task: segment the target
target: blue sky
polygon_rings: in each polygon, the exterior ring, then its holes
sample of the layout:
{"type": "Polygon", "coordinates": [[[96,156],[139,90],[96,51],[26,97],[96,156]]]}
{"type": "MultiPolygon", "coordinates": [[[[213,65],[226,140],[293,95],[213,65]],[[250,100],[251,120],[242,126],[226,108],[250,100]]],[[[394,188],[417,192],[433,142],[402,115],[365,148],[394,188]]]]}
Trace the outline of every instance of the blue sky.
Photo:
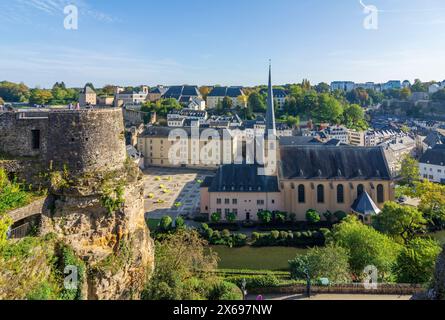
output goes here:
{"type": "Polygon", "coordinates": [[[362,26],[366,15],[359,0],[165,0],[0,0],[0,80],[22,81],[31,86],[47,87],[62,80],[71,86],[80,86],[90,81],[99,86],[106,84],[135,85],[143,84],[252,85],[266,83],[268,58],[273,59],[274,83],[279,84],[300,82],[305,77],[313,83],[342,80],[383,82],[392,79],[445,80],[445,40],[443,33],[445,26],[445,0],[363,0],[365,5],[375,5],[379,11],[379,30],[367,30],[362,26]],[[68,4],[75,4],[79,9],[79,30],[69,31],[63,28],[63,7],[68,4]]]}

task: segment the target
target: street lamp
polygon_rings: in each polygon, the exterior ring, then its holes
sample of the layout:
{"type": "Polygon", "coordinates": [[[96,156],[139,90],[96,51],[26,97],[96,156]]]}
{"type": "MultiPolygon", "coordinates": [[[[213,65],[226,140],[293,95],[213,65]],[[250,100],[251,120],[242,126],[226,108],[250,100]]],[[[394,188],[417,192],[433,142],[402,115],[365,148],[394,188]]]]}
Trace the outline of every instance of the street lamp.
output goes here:
{"type": "Polygon", "coordinates": [[[243,279],[241,288],[243,296],[243,301],[246,300],[247,295],[248,291],[247,293],[246,287],[247,283],[245,279],[243,279]]]}
{"type": "Polygon", "coordinates": [[[304,272],[306,276],[307,283],[306,290],[306,294],[308,298],[311,298],[311,279],[309,271],[307,267],[305,267],[304,272]]]}

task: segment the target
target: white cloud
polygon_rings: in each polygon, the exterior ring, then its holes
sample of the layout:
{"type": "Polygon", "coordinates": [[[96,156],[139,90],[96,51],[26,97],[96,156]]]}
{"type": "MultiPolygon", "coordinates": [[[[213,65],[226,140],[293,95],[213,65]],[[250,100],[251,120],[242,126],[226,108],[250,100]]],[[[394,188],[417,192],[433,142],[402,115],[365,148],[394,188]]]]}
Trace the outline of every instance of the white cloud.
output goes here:
{"type": "Polygon", "coordinates": [[[168,83],[173,79],[185,81],[188,75],[193,73],[193,68],[184,66],[172,59],[167,58],[159,59],[138,57],[133,53],[104,50],[100,51],[88,50],[65,47],[47,47],[40,45],[30,45],[29,47],[21,46],[17,47],[5,46],[0,46],[0,70],[2,70],[2,77],[11,81],[24,81],[30,86],[39,85],[46,87],[51,86],[54,82],[62,80],[73,86],[81,86],[85,83],[92,81],[99,86],[110,83],[125,85],[168,83]]]}
{"type": "Polygon", "coordinates": [[[2,18],[12,23],[18,23],[25,24],[36,23],[36,16],[44,15],[49,16],[63,16],[63,11],[64,7],[71,4],[77,6],[80,14],[95,20],[102,22],[106,22],[110,23],[119,21],[120,20],[107,14],[99,11],[92,8],[91,5],[83,0],[11,0],[6,3],[0,3],[0,12],[2,12],[2,18]]]}

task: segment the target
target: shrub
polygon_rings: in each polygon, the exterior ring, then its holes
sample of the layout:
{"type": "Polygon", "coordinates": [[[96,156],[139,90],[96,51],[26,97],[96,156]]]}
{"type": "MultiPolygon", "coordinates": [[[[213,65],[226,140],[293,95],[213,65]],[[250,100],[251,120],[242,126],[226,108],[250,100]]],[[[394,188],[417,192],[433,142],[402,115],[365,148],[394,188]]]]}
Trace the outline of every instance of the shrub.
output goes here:
{"type": "Polygon", "coordinates": [[[233,283],[225,281],[214,283],[208,293],[207,298],[211,301],[218,301],[222,300],[225,301],[229,301],[242,300],[243,295],[240,289],[233,283]]]}
{"type": "Polygon", "coordinates": [[[334,214],[332,212],[328,211],[323,214],[323,215],[326,220],[327,221],[331,223],[332,223],[334,216],[334,214]]]}
{"type": "Polygon", "coordinates": [[[254,240],[254,242],[260,239],[261,235],[257,232],[253,232],[251,238],[253,242],[254,240]]]}
{"type": "Polygon", "coordinates": [[[289,216],[289,218],[292,223],[296,222],[297,217],[295,213],[291,213],[289,216]]]}
{"type": "Polygon", "coordinates": [[[239,287],[242,287],[243,282],[246,281],[246,289],[249,290],[249,289],[268,288],[276,287],[279,285],[279,281],[276,276],[271,273],[264,275],[243,275],[229,276],[225,278],[225,280],[235,284],[239,287]]]}
{"type": "Polygon", "coordinates": [[[347,218],[348,215],[344,212],[342,211],[338,211],[334,213],[335,218],[340,222],[346,218],[347,218]]]}
{"type": "Polygon", "coordinates": [[[231,235],[230,231],[226,229],[222,231],[222,237],[225,238],[229,238],[231,235]]]}
{"type": "Polygon", "coordinates": [[[225,216],[226,220],[231,223],[235,222],[237,218],[237,214],[236,214],[232,212],[228,213],[225,216]]]}
{"type": "Polygon", "coordinates": [[[279,239],[280,235],[279,231],[273,230],[275,231],[270,232],[272,233],[270,234],[272,239],[275,240],[279,239]]]}
{"type": "Polygon", "coordinates": [[[259,211],[257,215],[259,220],[263,223],[267,224],[271,222],[272,220],[272,213],[269,211],[259,211]]]}
{"type": "Polygon", "coordinates": [[[220,222],[222,217],[221,213],[215,212],[216,213],[212,213],[211,217],[211,221],[214,223],[218,223],[220,222]]]}
{"type": "Polygon", "coordinates": [[[279,212],[275,213],[275,221],[279,223],[284,223],[286,222],[287,214],[282,212],[279,212]]]}
{"type": "Polygon", "coordinates": [[[320,222],[321,218],[319,213],[315,210],[311,209],[307,211],[306,216],[307,221],[311,223],[316,223],[320,222]]]}
{"type": "Polygon", "coordinates": [[[437,258],[441,251],[441,248],[437,242],[433,240],[427,239],[416,238],[407,243],[406,247],[403,248],[397,259],[397,262],[394,270],[398,282],[403,283],[423,284],[429,282],[432,278],[434,271],[437,258]]]}
{"type": "Polygon", "coordinates": [[[179,216],[180,217],[177,217],[175,221],[175,225],[177,229],[181,229],[185,227],[185,222],[183,218],[179,216]]]}
{"type": "Polygon", "coordinates": [[[164,216],[161,220],[159,226],[160,230],[166,232],[171,230],[173,221],[171,217],[167,216],[164,216]]]}

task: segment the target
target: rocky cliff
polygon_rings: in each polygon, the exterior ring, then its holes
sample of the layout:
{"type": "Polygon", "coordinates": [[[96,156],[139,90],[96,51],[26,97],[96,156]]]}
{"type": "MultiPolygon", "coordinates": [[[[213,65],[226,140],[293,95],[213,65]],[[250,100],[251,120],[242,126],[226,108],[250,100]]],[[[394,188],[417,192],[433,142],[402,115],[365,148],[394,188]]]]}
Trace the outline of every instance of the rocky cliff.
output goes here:
{"type": "Polygon", "coordinates": [[[82,287],[82,296],[86,299],[137,299],[153,268],[154,258],[154,246],[144,219],[143,187],[140,174],[137,168],[127,165],[125,169],[112,172],[91,174],[71,179],[68,174],[60,174],[52,177],[52,193],[55,203],[42,214],[41,234],[55,233],[61,241],[72,247],[76,255],[85,262],[86,270],[82,287]]]}

